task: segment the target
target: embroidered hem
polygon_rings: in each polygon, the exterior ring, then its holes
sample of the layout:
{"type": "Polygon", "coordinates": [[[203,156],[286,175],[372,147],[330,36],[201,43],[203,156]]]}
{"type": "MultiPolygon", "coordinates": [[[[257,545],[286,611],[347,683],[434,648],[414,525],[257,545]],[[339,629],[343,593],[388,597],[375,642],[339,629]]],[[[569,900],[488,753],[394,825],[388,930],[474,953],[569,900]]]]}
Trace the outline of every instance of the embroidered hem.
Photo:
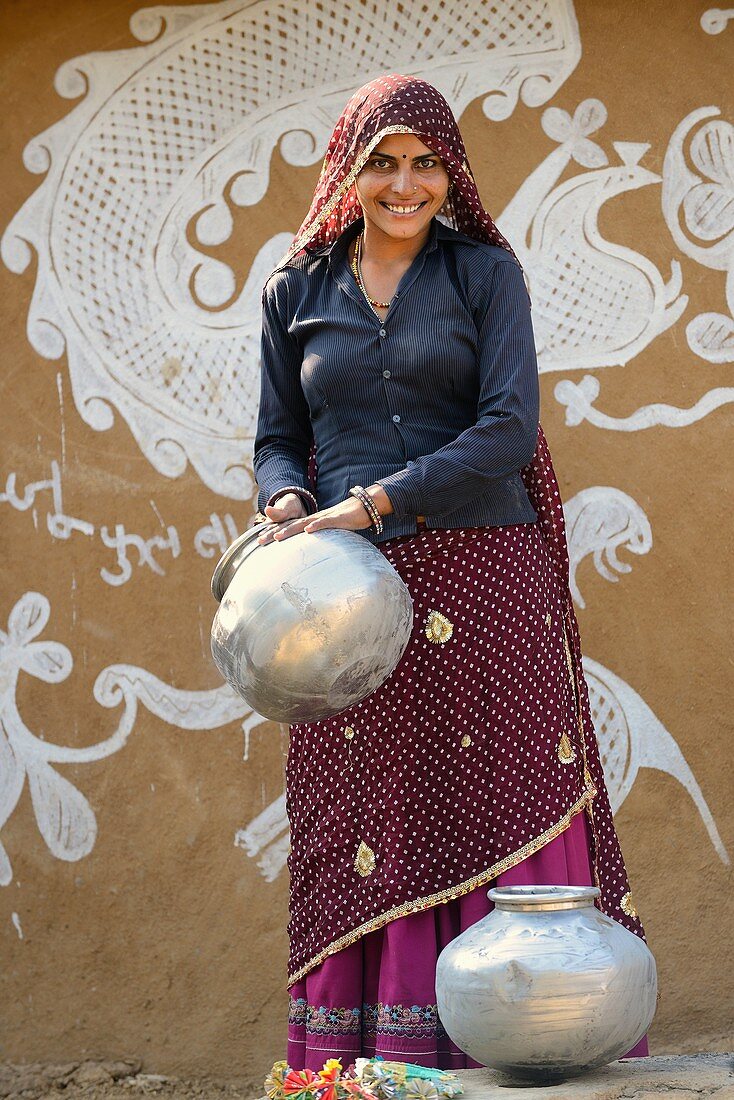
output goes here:
{"type": "Polygon", "coordinates": [[[325,958],[347,947],[366,935],[401,917],[424,910],[457,898],[494,879],[539,850],[569,827],[572,819],[578,812],[585,810],[590,814],[592,802],[597,793],[596,788],[587,781],[587,787],[581,798],[577,800],[556,824],[512,854],[470,879],[439,892],[404,903],[374,917],[336,940],[317,954],[296,972],[288,977],[287,987],[291,986],[323,962],[325,958]]]}
{"type": "Polygon", "coordinates": [[[371,1004],[365,1003],[362,1008],[363,1020],[363,1036],[373,1037],[389,1035],[405,1039],[417,1039],[434,1038],[438,1036],[444,1037],[446,1033],[439,1018],[437,1004],[404,1006],[400,1004],[393,1005],[385,1003],[371,1004]]]}
{"type": "Polygon", "coordinates": [[[289,997],[288,1027],[303,1028],[307,1036],[325,1035],[329,1036],[358,1035],[375,1038],[378,1034],[396,1036],[408,1039],[432,1038],[446,1034],[438,1015],[438,1008],[436,1004],[405,1006],[401,1004],[373,1003],[364,1002],[361,1007],[318,1007],[308,1003],[306,999],[289,997]]]}
{"type": "Polygon", "coordinates": [[[289,1027],[304,1028],[308,1035],[360,1035],[362,1028],[362,1012],[358,1007],[344,1008],[309,1005],[305,998],[289,998],[289,1010],[288,1021],[289,1027]]]}

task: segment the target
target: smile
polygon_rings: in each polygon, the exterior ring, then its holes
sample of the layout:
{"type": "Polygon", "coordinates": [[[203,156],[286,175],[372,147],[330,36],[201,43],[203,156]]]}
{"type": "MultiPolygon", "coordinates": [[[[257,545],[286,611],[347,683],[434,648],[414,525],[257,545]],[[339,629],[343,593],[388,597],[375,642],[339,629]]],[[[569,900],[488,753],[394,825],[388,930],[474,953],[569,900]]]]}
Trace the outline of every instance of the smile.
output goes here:
{"type": "Polygon", "coordinates": [[[426,205],[425,201],[408,206],[398,205],[393,205],[386,202],[380,202],[380,205],[393,214],[405,216],[414,214],[416,212],[426,205]]]}

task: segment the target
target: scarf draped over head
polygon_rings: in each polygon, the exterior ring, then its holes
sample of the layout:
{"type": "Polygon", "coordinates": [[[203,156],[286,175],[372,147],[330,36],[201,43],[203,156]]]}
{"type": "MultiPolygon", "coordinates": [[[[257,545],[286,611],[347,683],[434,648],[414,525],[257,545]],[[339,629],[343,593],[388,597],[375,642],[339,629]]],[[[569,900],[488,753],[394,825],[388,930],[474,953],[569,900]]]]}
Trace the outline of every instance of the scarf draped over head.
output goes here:
{"type": "Polygon", "coordinates": [[[349,100],[331,136],[322,169],[309,211],[284,261],[306,248],[318,249],[334,243],[344,230],[362,215],[354,183],[373,151],[384,137],[395,133],[413,134],[441,158],[450,180],[449,194],[442,213],[453,228],[475,239],[505,248],[514,255],[511,248],[483,206],[469,165],[459,128],[449,104],[437,90],[422,79],[388,73],[364,85],[349,100]]]}

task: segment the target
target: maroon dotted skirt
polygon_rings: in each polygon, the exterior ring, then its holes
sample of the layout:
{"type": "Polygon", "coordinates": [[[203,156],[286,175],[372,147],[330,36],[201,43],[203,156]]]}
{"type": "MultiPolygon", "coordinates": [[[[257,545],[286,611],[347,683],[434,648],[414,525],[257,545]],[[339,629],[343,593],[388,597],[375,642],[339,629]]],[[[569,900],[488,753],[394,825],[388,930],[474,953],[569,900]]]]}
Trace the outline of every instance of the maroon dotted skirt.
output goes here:
{"type": "MultiPolygon", "coordinates": [[[[294,1043],[301,1043],[307,1016],[320,1009],[353,1012],[372,1002],[314,1005],[303,982],[328,960],[405,917],[451,905],[451,924],[463,923],[454,904],[475,892],[483,916],[488,885],[559,839],[576,844],[570,860],[577,867],[579,838],[587,869],[581,883],[591,878],[601,889],[600,908],[642,936],[612,820],[582,670],[577,626],[569,595],[563,513],[543,434],[533,463],[523,474],[540,522],[502,527],[427,530],[383,543],[380,548],[405,581],[414,603],[414,625],[409,643],[397,667],[382,687],[357,705],[328,720],[292,725],[286,778],[286,799],[291,832],[290,872],[289,979],[294,1043]]],[[[414,1001],[418,1011],[427,998],[423,991],[414,1001]]]]}

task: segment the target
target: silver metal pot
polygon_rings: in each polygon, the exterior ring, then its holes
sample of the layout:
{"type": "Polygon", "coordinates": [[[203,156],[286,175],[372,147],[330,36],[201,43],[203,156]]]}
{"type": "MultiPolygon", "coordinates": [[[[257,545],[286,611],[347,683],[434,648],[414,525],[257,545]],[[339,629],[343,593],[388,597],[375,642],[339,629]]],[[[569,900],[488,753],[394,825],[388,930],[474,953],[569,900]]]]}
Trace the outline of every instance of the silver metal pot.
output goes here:
{"type": "Polygon", "coordinates": [[[575,1076],[625,1055],[647,1031],[655,1013],[657,986],[655,960],[643,941],[593,906],[599,891],[596,887],[541,886],[498,887],[488,891],[496,909],[459,936],[442,951],[437,964],[436,989],[439,1016],[451,1039],[475,1060],[519,1079],[552,1082],[575,1076]]]}
{"type": "Polygon", "coordinates": [[[231,545],[217,565],[212,581],[212,593],[221,602],[212,626],[212,655],[225,680],[262,716],[282,722],[313,721],[332,716],[357,703],[381,686],[396,666],[408,642],[413,622],[412,600],[402,579],[375,545],[353,531],[329,530],[261,545],[256,540],[263,531],[279,525],[263,524],[248,531],[231,545]]]}

